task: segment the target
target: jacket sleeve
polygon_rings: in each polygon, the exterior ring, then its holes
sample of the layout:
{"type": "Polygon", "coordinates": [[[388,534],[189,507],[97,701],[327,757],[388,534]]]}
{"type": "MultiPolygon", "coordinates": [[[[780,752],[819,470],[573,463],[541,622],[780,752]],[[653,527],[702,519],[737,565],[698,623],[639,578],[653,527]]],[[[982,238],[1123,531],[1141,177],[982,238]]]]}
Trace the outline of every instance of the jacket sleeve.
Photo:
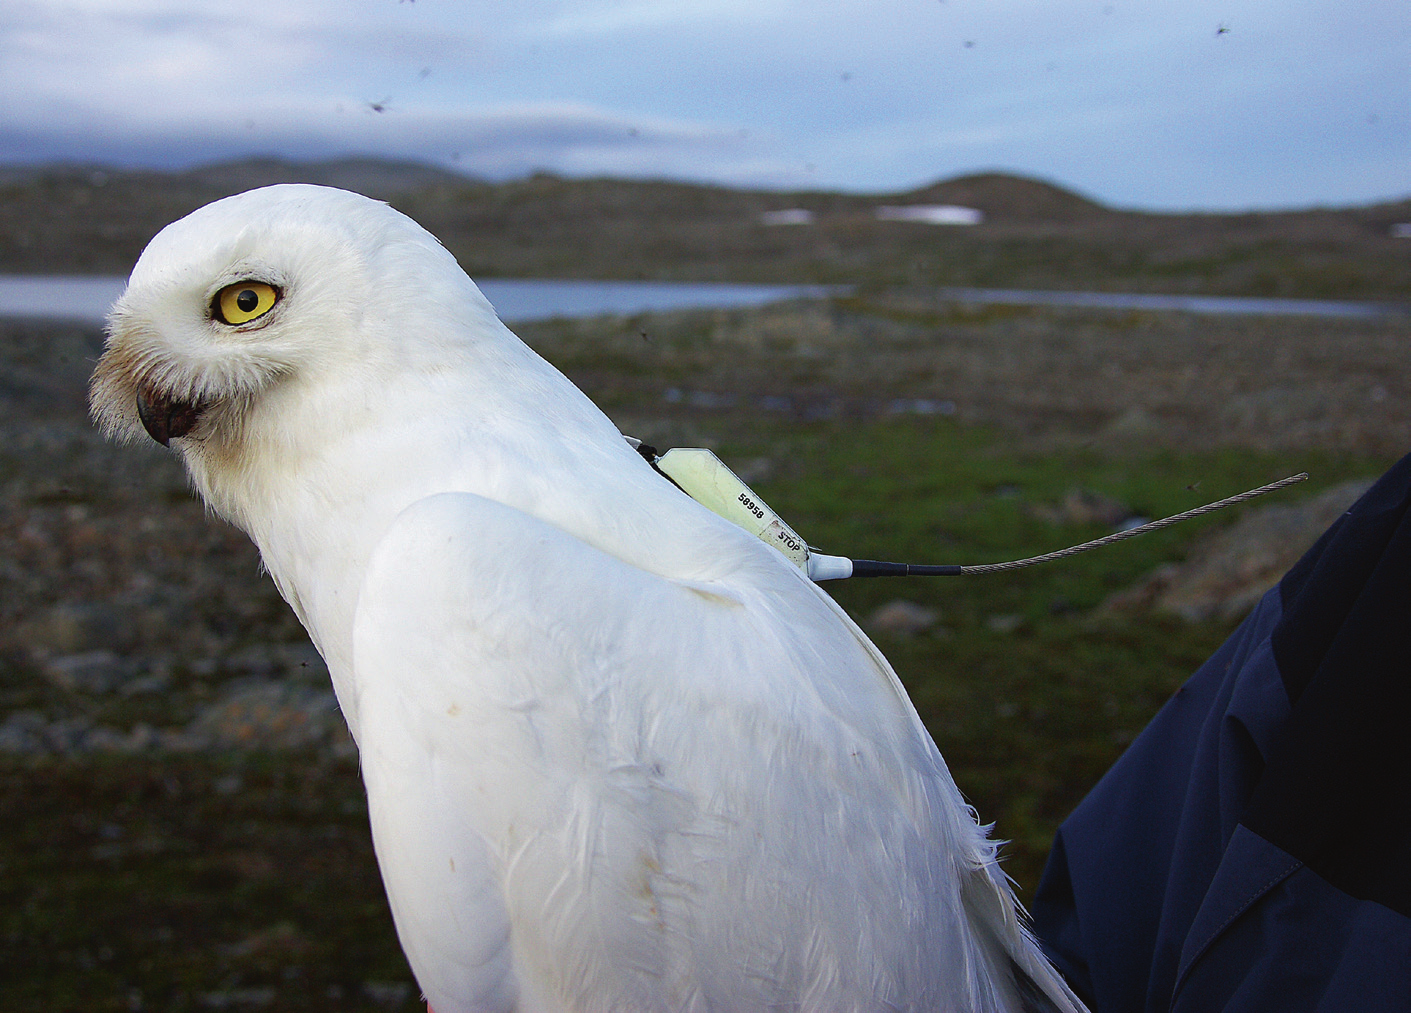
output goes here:
{"type": "Polygon", "coordinates": [[[1411,1009],[1411,753],[1404,730],[1411,703],[1411,457],[1398,463],[1322,537],[1210,660],[1184,685],[1060,828],[1033,909],[1035,930],[1052,957],[1094,1011],[1411,1009]]]}

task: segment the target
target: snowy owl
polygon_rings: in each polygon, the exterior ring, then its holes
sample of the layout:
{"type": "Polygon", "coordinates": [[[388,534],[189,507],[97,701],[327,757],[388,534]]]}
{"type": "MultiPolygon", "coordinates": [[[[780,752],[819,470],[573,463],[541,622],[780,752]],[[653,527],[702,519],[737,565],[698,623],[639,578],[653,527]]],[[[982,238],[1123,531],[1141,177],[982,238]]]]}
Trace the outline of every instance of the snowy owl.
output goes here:
{"type": "Polygon", "coordinates": [[[91,391],[93,414],[113,438],[151,437],[175,450],[207,505],[250,534],[276,584],[325,659],[361,760],[377,857],[402,946],[435,1013],[501,1010],[1075,1010],[1080,1007],[1025,933],[985,828],[978,826],[891,667],[842,609],[781,554],[688,498],[650,467],[585,395],[509,331],[451,255],[415,222],[377,201],[331,188],[281,184],[218,201],[163,229],[144,251],[114,309],[91,391]]]}

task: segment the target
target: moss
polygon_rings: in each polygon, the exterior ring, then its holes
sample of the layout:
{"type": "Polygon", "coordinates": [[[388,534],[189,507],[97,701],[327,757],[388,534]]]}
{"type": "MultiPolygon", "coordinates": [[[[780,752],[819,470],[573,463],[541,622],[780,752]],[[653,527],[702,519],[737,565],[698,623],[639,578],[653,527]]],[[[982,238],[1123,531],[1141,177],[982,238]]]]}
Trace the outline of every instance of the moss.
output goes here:
{"type": "MultiPolygon", "coordinates": [[[[1101,493],[1148,517],[1171,513],[1305,469],[1314,477],[1297,495],[1383,470],[1411,441],[1405,325],[1047,311],[963,312],[916,289],[874,290],[862,299],[751,310],[549,322],[521,330],[629,431],[661,446],[713,445],[807,540],[829,552],[912,561],[981,562],[1028,556],[1101,535],[1107,528],[1043,516],[1075,486],[1101,493]],[[666,389],[736,395],[711,402],[663,397],[666,389]],[[892,402],[920,400],[937,414],[892,414],[892,402]]],[[[90,754],[65,760],[0,753],[0,966],[0,1008],[53,1010],[200,1009],[419,1009],[382,897],[355,763],[320,752],[90,754]]],[[[295,645],[303,636],[242,535],[202,514],[168,454],[103,445],[82,411],[82,374],[64,370],[68,331],[3,325],[0,336],[1,384],[7,438],[0,452],[0,531],[7,553],[0,584],[0,707],[128,729],[136,721],[169,728],[189,721],[240,673],[222,663],[252,645],[295,645]],[[80,695],[55,686],[36,652],[48,623],[52,646],[117,627],[121,643],[73,642],[63,652],[111,649],[143,673],[170,673],[160,691],[80,695]],[[131,623],[107,624],[100,609],[76,634],[54,618],[75,605],[116,607],[131,623]],[[59,397],[31,380],[68,377],[59,397]]],[[[1235,520],[1221,513],[1056,564],[990,577],[840,582],[828,589],[857,618],[898,597],[940,612],[936,628],[909,639],[878,635],[965,793],[1008,845],[1007,869],[1031,892],[1054,828],[1170,694],[1226,637],[1230,625],[1101,612],[1100,602],[1162,563],[1180,559],[1200,532],[1235,520]]]]}

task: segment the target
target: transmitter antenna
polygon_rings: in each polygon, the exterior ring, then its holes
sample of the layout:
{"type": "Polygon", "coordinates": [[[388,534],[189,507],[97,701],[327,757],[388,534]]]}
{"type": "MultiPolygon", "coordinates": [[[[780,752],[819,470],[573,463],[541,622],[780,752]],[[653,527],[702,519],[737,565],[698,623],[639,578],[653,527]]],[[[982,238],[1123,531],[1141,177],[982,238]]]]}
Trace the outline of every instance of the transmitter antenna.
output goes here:
{"type": "Polygon", "coordinates": [[[1306,471],[1229,497],[1080,544],[1025,559],[974,565],[900,563],[826,555],[810,546],[711,451],[697,448],[674,448],[663,453],[629,436],[627,442],[656,470],[694,500],[774,547],[815,581],[861,577],[904,576],[966,576],[1010,571],[1065,558],[1131,538],[1287,488],[1310,478],[1306,471]]]}
{"type": "Polygon", "coordinates": [[[860,559],[852,560],[852,572],[848,576],[861,577],[884,576],[960,576],[1004,572],[1061,559],[1167,527],[1183,521],[1251,500],[1305,481],[1310,476],[1305,472],[1161,519],[1155,520],[1096,539],[1049,553],[1023,559],[987,564],[965,565],[921,565],[860,559]]]}

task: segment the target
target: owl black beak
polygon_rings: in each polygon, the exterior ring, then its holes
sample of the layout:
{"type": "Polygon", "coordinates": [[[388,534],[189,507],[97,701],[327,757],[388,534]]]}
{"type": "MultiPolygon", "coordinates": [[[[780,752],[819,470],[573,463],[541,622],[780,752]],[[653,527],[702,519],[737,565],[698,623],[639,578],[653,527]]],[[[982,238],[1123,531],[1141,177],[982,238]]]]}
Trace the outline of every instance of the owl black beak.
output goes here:
{"type": "Polygon", "coordinates": [[[198,422],[206,406],[204,402],[191,402],[178,400],[150,388],[141,388],[137,396],[137,407],[140,420],[152,439],[164,446],[168,446],[171,439],[179,438],[188,434],[198,422]]]}

